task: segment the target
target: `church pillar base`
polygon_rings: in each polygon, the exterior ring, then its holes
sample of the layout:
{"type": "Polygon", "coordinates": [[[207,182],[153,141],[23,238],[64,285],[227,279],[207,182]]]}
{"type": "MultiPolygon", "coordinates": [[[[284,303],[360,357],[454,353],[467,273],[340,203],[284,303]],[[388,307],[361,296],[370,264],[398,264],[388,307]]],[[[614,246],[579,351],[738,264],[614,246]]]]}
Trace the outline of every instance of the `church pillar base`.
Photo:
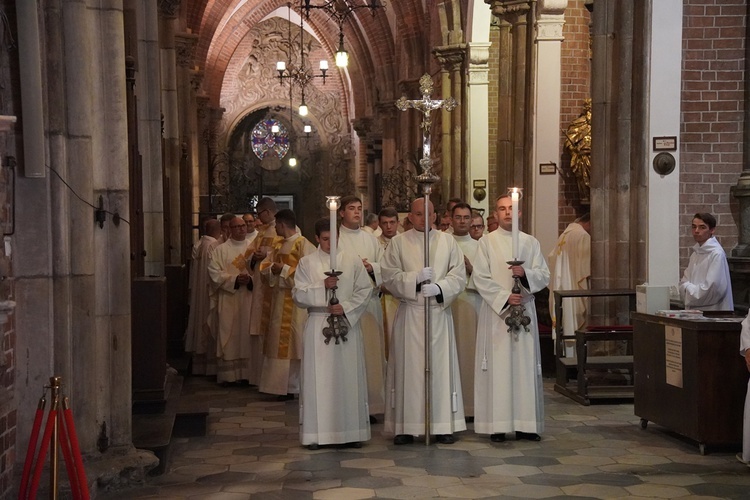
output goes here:
{"type": "Polygon", "coordinates": [[[731,256],[727,258],[730,274],[733,298],[736,312],[743,314],[747,312],[750,305],[750,249],[746,244],[744,250],[745,254],[741,256],[734,253],[740,248],[739,244],[733,251],[731,256]]]}

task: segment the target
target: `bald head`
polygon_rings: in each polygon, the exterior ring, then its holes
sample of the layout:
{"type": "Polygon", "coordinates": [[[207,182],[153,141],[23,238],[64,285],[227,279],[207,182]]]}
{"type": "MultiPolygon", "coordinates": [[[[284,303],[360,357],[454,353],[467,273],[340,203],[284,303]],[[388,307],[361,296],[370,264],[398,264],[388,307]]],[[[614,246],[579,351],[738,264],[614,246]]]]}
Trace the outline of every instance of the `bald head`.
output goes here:
{"type": "Polygon", "coordinates": [[[425,207],[424,198],[418,198],[413,201],[411,205],[411,210],[408,217],[413,226],[417,231],[424,232],[425,228],[425,215],[427,218],[430,227],[435,220],[434,205],[430,200],[427,209],[427,213],[425,213],[425,207]]]}
{"type": "Polygon", "coordinates": [[[221,222],[217,219],[209,219],[205,222],[204,229],[205,234],[214,238],[218,238],[221,234],[221,222]]]}

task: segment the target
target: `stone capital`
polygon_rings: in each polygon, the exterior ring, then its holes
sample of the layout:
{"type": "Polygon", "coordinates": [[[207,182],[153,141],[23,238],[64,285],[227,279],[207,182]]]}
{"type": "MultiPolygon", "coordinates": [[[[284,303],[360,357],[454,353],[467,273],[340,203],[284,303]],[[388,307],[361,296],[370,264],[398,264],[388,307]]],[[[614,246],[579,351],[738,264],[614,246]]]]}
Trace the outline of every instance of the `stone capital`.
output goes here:
{"type": "Polygon", "coordinates": [[[440,64],[442,69],[451,72],[456,71],[460,69],[466,57],[467,48],[466,44],[457,44],[448,46],[436,47],[432,52],[440,64]]]}
{"type": "Polygon", "coordinates": [[[193,69],[194,54],[198,39],[198,36],[191,33],[180,33],[175,35],[174,39],[175,41],[176,61],[178,66],[182,68],[188,68],[193,69]]]}
{"type": "Polygon", "coordinates": [[[159,12],[162,16],[170,18],[177,18],[177,13],[180,7],[181,0],[159,0],[158,6],[159,12]]]}
{"type": "Polygon", "coordinates": [[[470,69],[475,66],[486,66],[488,65],[491,42],[473,42],[468,44],[467,49],[469,61],[469,67],[470,69]]]}
{"type": "Polygon", "coordinates": [[[483,0],[486,4],[490,5],[491,10],[494,15],[514,24],[517,22],[527,14],[531,7],[529,0],[483,0]]]}
{"type": "Polygon", "coordinates": [[[566,9],[568,5],[568,0],[539,0],[537,4],[537,16],[539,17],[548,15],[552,15],[563,16],[566,9]]]}

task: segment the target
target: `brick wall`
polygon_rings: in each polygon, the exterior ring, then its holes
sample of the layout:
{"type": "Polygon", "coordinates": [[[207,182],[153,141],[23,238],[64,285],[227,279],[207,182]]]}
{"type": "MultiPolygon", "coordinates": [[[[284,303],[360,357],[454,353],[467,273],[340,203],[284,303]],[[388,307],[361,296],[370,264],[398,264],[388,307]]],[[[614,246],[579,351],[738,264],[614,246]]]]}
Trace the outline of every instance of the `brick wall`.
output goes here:
{"type": "MultiPolygon", "coordinates": [[[[563,130],[582,112],[584,99],[591,97],[590,88],[590,14],[584,6],[583,0],[570,0],[565,13],[565,23],[563,29],[564,40],[561,49],[561,105],[560,125],[563,130]]],[[[581,205],[575,176],[570,169],[570,156],[564,146],[566,137],[561,133],[561,152],[559,194],[558,203],[560,232],[578,216],[588,211],[590,207],[581,205]]],[[[592,164],[592,175],[596,175],[596,166],[592,164]]]]}
{"type": "Polygon", "coordinates": [[[746,21],[746,0],[684,0],[683,26],[682,82],[680,148],[680,221],[682,232],[680,243],[680,269],[686,268],[693,241],[689,229],[693,214],[700,211],[712,212],[717,218],[716,236],[728,253],[736,245],[739,221],[738,204],[730,193],[742,170],[743,146],[742,142],[744,102],[744,56],[746,21]]]}

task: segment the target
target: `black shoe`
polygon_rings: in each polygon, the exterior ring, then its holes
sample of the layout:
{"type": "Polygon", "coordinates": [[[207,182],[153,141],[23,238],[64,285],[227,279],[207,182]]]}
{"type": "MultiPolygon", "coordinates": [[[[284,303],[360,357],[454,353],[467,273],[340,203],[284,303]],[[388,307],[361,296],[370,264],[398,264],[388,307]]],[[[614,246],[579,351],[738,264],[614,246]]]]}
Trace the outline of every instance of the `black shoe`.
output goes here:
{"type": "Polygon", "coordinates": [[[319,444],[315,443],[307,445],[307,449],[313,451],[317,450],[320,448],[319,444]]]}
{"type": "Polygon", "coordinates": [[[394,445],[398,445],[411,444],[413,443],[414,439],[413,435],[397,435],[394,439],[394,445]]]}
{"type": "Polygon", "coordinates": [[[441,444],[454,444],[456,441],[455,437],[451,434],[445,434],[441,435],[436,435],[436,441],[441,444]]]}
{"type": "Polygon", "coordinates": [[[498,442],[503,442],[507,439],[506,438],[504,433],[493,433],[495,434],[491,434],[490,438],[491,442],[500,443],[498,442]]]}
{"type": "Polygon", "coordinates": [[[373,415],[369,415],[369,422],[371,425],[375,424],[379,423],[378,422],[377,418],[373,415]]]}
{"type": "Polygon", "coordinates": [[[362,442],[349,442],[351,443],[347,443],[347,445],[348,447],[357,449],[362,448],[362,442]]]}
{"type": "Polygon", "coordinates": [[[468,423],[474,423],[474,417],[472,416],[468,416],[466,417],[465,418],[465,422],[468,423]]]}
{"type": "Polygon", "coordinates": [[[294,395],[292,394],[287,394],[285,395],[281,395],[277,396],[276,400],[279,401],[289,401],[294,399],[294,395]]]}
{"type": "Polygon", "coordinates": [[[519,440],[538,441],[536,442],[541,441],[541,437],[538,434],[534,433],[529,433],[518,431],[516,431],[516,439],[519,440]]]}

